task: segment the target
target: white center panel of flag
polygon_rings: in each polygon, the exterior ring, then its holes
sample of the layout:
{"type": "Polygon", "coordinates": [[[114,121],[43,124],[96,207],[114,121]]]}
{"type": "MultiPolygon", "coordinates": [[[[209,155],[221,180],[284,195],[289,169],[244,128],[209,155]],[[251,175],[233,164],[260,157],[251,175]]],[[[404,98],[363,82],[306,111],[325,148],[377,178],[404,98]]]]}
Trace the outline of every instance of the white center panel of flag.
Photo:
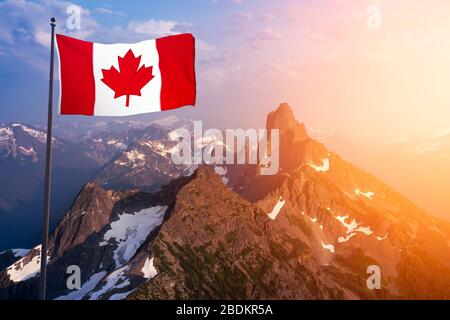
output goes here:
{"type": "Polygon", "coordinates": [[[95,98],[94,115],[121,116],[160,111],[161,74],[159,67],[159,57],[155,40],[148,40],[132,44],[102,44],[94,43],[93,48],[93,68],[95,83],[95,98]],[[125,56],[130,49],[136,58],[141,56],[139,67],[145,65],[145,67],[152,67],[152,72],[153,78],[146,85],[141,88],[141,96],[133,95],[129,96],[129,107],[126,106],[126,95],[114,99],[115,91],[102,82],[103,76],[102,69],[107,70],[113,67],[120,72],[118,59],[125,56]]]}

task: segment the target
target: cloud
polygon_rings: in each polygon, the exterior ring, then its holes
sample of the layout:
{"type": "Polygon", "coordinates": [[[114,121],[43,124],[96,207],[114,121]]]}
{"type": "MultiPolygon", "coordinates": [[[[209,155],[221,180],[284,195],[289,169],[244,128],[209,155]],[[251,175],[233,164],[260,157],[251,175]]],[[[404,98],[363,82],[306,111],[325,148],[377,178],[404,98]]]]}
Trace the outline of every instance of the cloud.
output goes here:
{"type": "Polygon", "coordinates": [[[145,34],[155,36],[164,36],[171,35],[179,33],[176,29],[178,25],[178,23],[174,21],[168,20],[155,20],[151,19],[146,21],[130,21],[128,25],[128,30],[140,34],[145,34]]]}
{"type": "Polygon", "coordinates": [[[50,47],[50,45],[51,33],[42,29],[37,29],[34,33],[34,38],[35,42],[45,47],[50,47]]]}
{"type": "Polygon", "coordinates": [[[106,7],[101,7],[94,9],[94,11],[101,14],[106,15],[114,16],[125,17],[126,15],[125,13],[118,11],[112,10],[110,6],[104,6],[106,7]]]}
{"type": "MultiPolygon", "coordinates": [[[[0,44],[4,49],[5,56],[9,56],[21,59],[28,65],[43,71],[43,66],[48,65],[48,50],[50,46],[50,23],[49,18],[54,16],[57,20],[57,31],[69,34],[78,34],[81,32],[72,32],[68,31],[64,23],[67,17],[66,10],[73,3],[64,1],[46,0],[39,3],[24,0],[16,1],[8,0],[0,4],[0,44]]],[[[84,16],[83,25],[85,31],[90,30],[94,25],[89,16],[89,12],[81,9],[84,16]]]]}
{"type": "Polygon", "coordinates": [[[264,22],[264,23],[273,21],[275,17],[274,13],[268,12],[257,13],[240,11],[241,12],[236,12],[232,14],[232,18],[234,22],[241,23],[250,21],[259,22],[264,22]]]}
{"type": "Polygon", "coordinates": [[[252,12],[244,12],[240,11],[242,12],[236,12],[232,14],[232,17],[234,21],[240,22],[252,20],[254,16],[252,12]]]}
{"type": "MultiPolygon", "coordinates": [[[[100,25],[95,19],[87,8],[77,6],[80,11],[80,29],[71,28],[69,17],[74,13],[74,5],[71,1],[49,0],[43,0],[39,3],[25,0],[8,0],[0,3],[0,39],[1,55],[21,59],[28,65],[41,70],[47,70],[43,66],[48,66],[48,51],[50,47],[50,24],[49,17],[56,17],[56,32],[68,35],[76,38],[103,43],[126,42],[135,42],[150,38],[176,34],[185,31],[190,28],[191,24],[168,20],[158,20],[152,19],[144,21],[130,21],[127,25],[105,26],[100,25]]],[[[106,5],[92,10],[97,14],[121,17],[126,15],[113,10],[111,6],[106,5]]]]}
{"type": "Polygon", "coordinates": [[[12,44],[14,41],[12,33],[11,34],[10,30],[0,30],[0,39],[8,44],[12,44]]]}
{"type": "MultiPolygon", "coordinates": [[[[56,31],[71,36],[81,39],[107,43],[125,41],[139,41],[145,38],[177,34],[188,29],[191,24],[168,20],[159,20],[151,19],[144,21],[136,21],[132,20],[124,27],[120,25],[109,27],[101,26],[94,18],[88,9],[78,6],[80,10],[80,29],[72,29],[68,23],[68,18],[74,12],[67,9],[74,6],[73,2],[54,0],[44,0],[40,3],[24,0],[8,0],[0,4],[0,44],[14,45],[16,51],[32,52],[39,55],[39,52],[44,52],[50,47],[50,34],[49,17],[55,17],[57,21],[56,31]],[[38,45],[38,48],[29,49],[34,45],[38,45]]],[[[106,15],[125,16],[122,12],[115,11],[109,6],[105,6],[94,9],[95,13],[106,15]]]]}
{"type": "Polygon", "coordinates": [[[281,33],[274,31],[271,27],[267,27],[258,31],[253,35],[246,38],[246,39],[252,48],[257,49],[264,49],[268,47],[270,42],[270,41],[279,39],[282,37],[281,33]]]}
{"type": "Polygon", "coordinates": [[[87,9],[80,7],[81,19],[81,30],[70,30],[66,25],[66,21],[68,16],[67,9],[74,4],[66,1],[45,0],[39,3],[24,0],[18,1],[8,0],[0,4],[0,40],[8,44],[16,46],[16,50],[23,46],[30,45],[30,40],[45,48],[49,48],[50,42],[50,24],[49,17],[55,17],[57,20],[57,31],[74,36],[83,37],[93,33],[99,25],[91,18],[90,13],[87,9]]]}

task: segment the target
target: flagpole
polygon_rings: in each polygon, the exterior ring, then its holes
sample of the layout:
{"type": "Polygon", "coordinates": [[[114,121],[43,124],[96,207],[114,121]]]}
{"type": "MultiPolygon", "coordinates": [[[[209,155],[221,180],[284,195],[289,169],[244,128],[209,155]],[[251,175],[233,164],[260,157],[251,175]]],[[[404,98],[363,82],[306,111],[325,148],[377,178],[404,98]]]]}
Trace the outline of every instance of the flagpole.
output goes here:
{"type": "Polygon", "coordinates": [[[46,287],[47,265],[47,251],[49,227],[50,205],[51,181],[51,171],[52,149],[52,135],[53,103],[53,84],[54,62],[54,41],[55,23],[56,19],[52,17],[51,20],[51,38],[50,61],[49,89],[48,104],[47,140],[46,145],[45,181],[44,202],[42,221],[42,238],[40,274],[39,299],[42,300],[46,300],[46,287]]]}

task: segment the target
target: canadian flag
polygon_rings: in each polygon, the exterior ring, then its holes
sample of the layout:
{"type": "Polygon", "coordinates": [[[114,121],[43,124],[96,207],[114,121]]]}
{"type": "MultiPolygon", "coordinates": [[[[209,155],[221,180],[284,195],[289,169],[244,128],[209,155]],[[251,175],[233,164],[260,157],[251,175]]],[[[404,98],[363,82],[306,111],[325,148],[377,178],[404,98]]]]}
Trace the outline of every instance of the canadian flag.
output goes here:
{"type": "Polygon", "coordinates": [[[196,94],[195,63],[195,38],[190,34],[182,34],[130,44],[102,44],[84,41],[58,34],[56,38],[60,69],[60,115],[75,115],[124,116],[173,109],[188,105],[195,106],[196,94]]]}

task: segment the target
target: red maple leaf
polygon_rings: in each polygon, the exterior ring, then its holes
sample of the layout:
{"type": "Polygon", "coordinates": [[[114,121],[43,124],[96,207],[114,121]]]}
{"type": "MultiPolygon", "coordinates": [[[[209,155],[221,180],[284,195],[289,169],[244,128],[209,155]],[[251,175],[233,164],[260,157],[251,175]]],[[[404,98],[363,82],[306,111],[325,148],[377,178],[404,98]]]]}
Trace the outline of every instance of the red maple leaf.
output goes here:
{"type": "Polygon", "coordinates": [[[152,74],[152,66],[148,67],[144,65],[139,68],[141,57],[142,56],[136,57],[130,48],[124,57],[118,57],[119,68],[120,72],[113,66],[108,70],[106,69],[102,69],[103,78],[100,80],[115,92],[114,99],[126,95],[126,107],[129,106],[130,95],[134,95],[141,96],[141,90],[148,82],[154,78],[152,74]]]}

